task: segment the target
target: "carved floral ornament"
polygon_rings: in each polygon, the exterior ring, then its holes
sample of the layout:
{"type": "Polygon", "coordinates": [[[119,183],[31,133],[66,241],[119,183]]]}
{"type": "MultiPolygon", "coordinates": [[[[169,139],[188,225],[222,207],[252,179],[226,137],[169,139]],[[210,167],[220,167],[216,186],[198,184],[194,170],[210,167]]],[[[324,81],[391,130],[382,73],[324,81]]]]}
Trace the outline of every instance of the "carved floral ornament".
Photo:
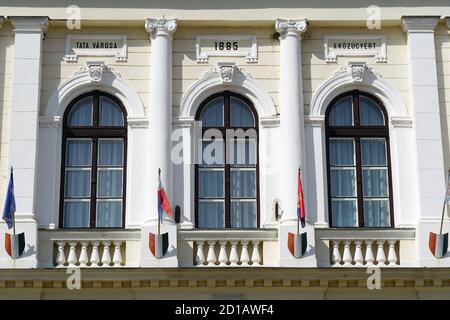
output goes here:
{"type": "Polygon", "coordinates": [[[307,30],[308,24],[307,20],[306,19],[296,20],[292,20],[276,19],[275,26],[276,31],[282,35],[282,36],[286,35],[290,33],[296,33],[296,34],[305,32],[307,30]]]}
{"type": "Polygon", "coordinates": [[[145,22],[145,27],[146,31],[150,33],[152,37],[158,35],[168,35],[170,36],[176,31],[177,27],[177,20],[175,19],[164,19],[166,18],[159,19],[147,18],[145,22]]]}

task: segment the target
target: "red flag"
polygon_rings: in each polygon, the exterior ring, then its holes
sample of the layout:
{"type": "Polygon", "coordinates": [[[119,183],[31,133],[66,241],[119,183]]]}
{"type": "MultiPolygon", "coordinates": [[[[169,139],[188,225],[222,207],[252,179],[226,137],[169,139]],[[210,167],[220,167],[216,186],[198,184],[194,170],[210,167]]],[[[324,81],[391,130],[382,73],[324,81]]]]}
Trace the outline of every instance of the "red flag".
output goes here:
{"type": "Polygon", "coordinates": [[[174,218],[174,215],[170,205],[170,203],[165,191],[162,185],[160,177],[159,177],[158,198],[158,210],[160,217],[161,222],[163,219],[163,212],[165,213],[172,218],[174,218]]]}
{"type": "Polygon", "coordinates": [[[303,228],[305,227],[305,212],[303,195],[302,184],[301,180],[300,169],[298,171],[298,203],[297,214],[303,228]]]}

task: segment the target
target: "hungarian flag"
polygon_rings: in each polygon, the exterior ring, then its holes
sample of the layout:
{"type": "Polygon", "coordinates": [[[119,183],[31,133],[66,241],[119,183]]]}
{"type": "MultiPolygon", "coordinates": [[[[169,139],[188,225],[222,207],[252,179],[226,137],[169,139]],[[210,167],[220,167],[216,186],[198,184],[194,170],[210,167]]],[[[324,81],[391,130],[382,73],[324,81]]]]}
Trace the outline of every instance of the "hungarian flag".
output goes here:
{"type": "Polygon", "coordinates": [[[158,210],[159,216],[161,223],[163,220],[163,214],[165,214],[171,217],[172,218],[174,218],[174,215],[170,205],[170,203],[162,184],[160,176],[159,177],[159,183],[157,196],[158,198],[158,210]]]}
{"type": "Polygon", "coordinates": [[[300,169],[298,171],[298,199],[297,214],[303,228],[305,227],[305,213],[304,202],[302,186],[301,178],[300,169]]]}
{"type": "Polygon", "coordinates": [[[16,210],[15,198],[14,194],[14,190],[13,173],[12,168],[11,170],[10,177],[8,186],[2,218],[7,224],[9,229],[13,228],[14,220],[14,214],[16,210]]]}

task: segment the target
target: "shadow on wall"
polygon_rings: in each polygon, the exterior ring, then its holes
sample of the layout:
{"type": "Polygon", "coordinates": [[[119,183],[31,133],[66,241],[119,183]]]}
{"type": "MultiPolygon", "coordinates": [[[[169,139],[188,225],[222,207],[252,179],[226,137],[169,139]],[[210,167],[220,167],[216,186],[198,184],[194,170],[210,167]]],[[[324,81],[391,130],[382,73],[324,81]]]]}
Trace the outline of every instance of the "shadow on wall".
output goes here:
{"type": "MultiPolygon", "coordinates": [[[[235,9],[253,9],[276,8],[362,8],[374,5],[374,0],[359,0],[356,6],[354,1],[318,0],[286,0],[274,2],[273,0],[244,1],[232,0],[228,1],[218,0],[196,0],[194,5],[192,1],[178,0],[170,0],[166,1],[154,0],[139,0],[117,1],[112,5],[110,1],[100,0],[79,0],[75,3],[80,7],[93,8],[109,8],[113,7],[117,8],[168,9],[193,10],[235,9]]],[[[44,0],[40,1],[24,0],[11,1],[6,7],[56,7],[54,8],[66,7],[74,4],[72,0],[44,0]]],[[[397,7],[401,6],[398,0],[379,0],[376,4],[381,7],[397,7]]],[[[428,0],[425,7],[437,7],[448,6],[448,0],[428,0]]],[[[404,2],[404,6],[413,7],[424,7],[424,0],[409,0],[404,2]]]]}

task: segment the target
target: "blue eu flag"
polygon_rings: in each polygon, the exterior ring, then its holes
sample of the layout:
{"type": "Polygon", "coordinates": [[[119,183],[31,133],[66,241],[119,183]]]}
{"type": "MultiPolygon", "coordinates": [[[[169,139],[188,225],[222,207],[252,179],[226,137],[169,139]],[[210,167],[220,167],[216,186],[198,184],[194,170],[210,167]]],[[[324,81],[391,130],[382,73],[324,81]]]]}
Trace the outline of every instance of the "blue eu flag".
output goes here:
{"type": "Polygon", "coordinates": [[[7,224],[9,229],[13,228],[14,214],[16,210],[16,207],[14,193],[13,171],[11,168],[10,178],[9,181],[8,186],[2,218],[4,219],[7,224]]]}

